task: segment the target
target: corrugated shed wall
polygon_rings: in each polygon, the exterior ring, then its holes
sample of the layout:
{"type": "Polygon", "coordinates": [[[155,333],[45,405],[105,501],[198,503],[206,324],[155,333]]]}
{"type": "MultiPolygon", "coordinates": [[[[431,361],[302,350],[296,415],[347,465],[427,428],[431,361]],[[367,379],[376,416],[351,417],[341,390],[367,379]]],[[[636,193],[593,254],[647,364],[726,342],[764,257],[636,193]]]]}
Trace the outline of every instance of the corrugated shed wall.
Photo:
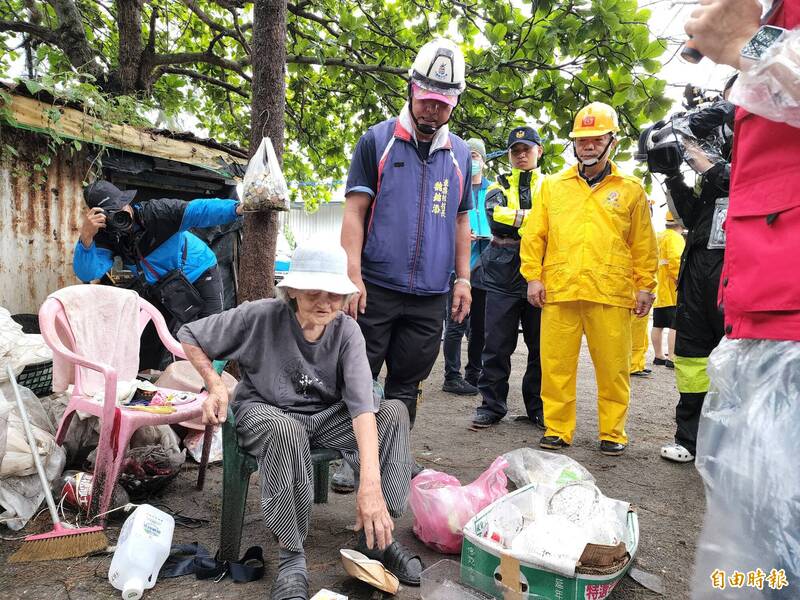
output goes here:
{"type": "Polygon", "coordinates": [[[13,143],[20,155],[17,159],[4,152],[0,165],[0,304],[12,313],[35,313],[49,293],[64,286],[79,283],[72,270],[73,249],[79,233],[83,209],[83,200],[81,182],[88,168],[84,152],[74,152],[64,149],[54,156],[45,174],[35,171],[36,157],[48,149],[43,137],[32,134],[20,134],[10,139],[4,134],[3,143],[13,143]]]}
{"type": "Polygon", "coordinates": [[[291,230],[297,243],[301,243],[312,240],[318,241],[339,240],[344,207],[344,203],[331,203],[321,204],[318,211],[310,214],[305,212],[302,208],[298,209],[293,206],[287,215],[290,232],[291,230]]]}

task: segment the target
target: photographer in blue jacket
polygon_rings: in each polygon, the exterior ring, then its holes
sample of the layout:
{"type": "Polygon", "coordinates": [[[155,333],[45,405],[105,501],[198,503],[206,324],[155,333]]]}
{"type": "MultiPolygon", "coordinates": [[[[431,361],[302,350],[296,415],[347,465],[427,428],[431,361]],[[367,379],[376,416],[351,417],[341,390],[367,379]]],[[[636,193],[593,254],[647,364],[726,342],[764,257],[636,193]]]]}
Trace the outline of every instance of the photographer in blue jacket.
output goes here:
{"type": "Polygon", "coordinates": [[[132,272],[138,281],[133,288],[143,296],[159,305],[171,316],[170,329],[174,331],[184,323],[222,311],[222,280],[215,255],[208,245],[187,230],[194,227],[203,228],[230,223],[243,213],[239,201],[227,199],[199,199],[191,202],[166,198],[135,202],[136,190],[121,190],[108,181],[98,180],[84,188],[84,198],[88,208],[82,224],[73,259],[73,269],[79,279],[86,282],[98,279],[111,270],[116,256],[120,257],[124,266],[132,272]]]}

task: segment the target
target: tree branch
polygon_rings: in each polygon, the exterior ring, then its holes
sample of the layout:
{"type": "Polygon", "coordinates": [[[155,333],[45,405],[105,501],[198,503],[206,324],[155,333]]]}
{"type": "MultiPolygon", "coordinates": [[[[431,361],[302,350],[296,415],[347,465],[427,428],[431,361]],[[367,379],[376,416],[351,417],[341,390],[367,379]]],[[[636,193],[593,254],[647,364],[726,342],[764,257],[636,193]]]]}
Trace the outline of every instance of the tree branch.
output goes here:
{"type": "Polygon", "coordinates": [[[53,7],[59,26],[57,30],[58,42],[54,44],[63,51],[75,68],[89,73],[99,80],[103,77],[102,71],[95,61],[97,54],[90,44],[86,36],[80,12],[73,0],[48,0],[49,4],[53,7]]]}
{"type": "Polygon", "coordinates": [[[59,45],[60,39],[56,31],[40,26],[25,22],[7,21],[0,21],[0,31],[5,31],[28,34],[44,42],[55,45],[59,45]]]}
{"type": "Polygon", "coordinates": [[[157,66],[160,65],[169,65],[202,63],[214,65],[235,72],[248,81],[252,78],[244,71],[244,67],[250,63],[250,58],[244,59],[240,62],[235,61],[204,52],[194,52],[192,53],[183,53],[159,54],[152,57],[152,64],[157,66]]]}
{"type": "Polygon", "coordinates": [[[187,77],[194,80],[202,81],[221,88],[238,95],[246,99],[250,99],[250,94],[244,92],[241,88],[220,79],[209,76],[194,70],[166,66],[168,67],[160,67],[154,71],[154,77],[153,81],[157,80],[162,74],[173,74],[187,77]]]}
{"type": "Polygon", "coordinates": [[[287,63],[327,66],[338,66],[359,72],[379,72],[393,74],[403,76],[407,76],[408,68],[395,67],[379,64],[369,64],[355,63],[337,58],[322,58],[309,56],[291,55],[287,55],[286,60],[287,63]]]}

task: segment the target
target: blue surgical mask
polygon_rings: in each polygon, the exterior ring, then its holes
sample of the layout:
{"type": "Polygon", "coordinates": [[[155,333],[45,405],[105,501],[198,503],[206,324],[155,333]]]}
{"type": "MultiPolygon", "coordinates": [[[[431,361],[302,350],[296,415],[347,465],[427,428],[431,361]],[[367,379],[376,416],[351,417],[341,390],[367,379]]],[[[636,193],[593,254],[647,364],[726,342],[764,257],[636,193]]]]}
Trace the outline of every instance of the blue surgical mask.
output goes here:
{"type": "Polygon", "coordinates": [[[480,174],[482,169],[482,165],[481,163],[477,161],[473,161],[471,164],[471,174],[474,176],[480,174]]]}

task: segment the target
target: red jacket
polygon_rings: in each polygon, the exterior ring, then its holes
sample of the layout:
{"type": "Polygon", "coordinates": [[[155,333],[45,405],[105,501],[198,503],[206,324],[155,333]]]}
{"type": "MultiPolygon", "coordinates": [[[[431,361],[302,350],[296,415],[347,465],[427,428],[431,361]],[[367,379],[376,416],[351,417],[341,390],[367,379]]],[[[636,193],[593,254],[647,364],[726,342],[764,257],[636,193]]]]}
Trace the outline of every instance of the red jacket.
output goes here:
{"type": "MultiPolygon", "coordinates": [[[[730,201],[726,224],[727,241],[719,298],[724,310],[727,337],[800,341],[800,188],[800,130],[785,123],[777,123],[738,108],[736,117],[730,191],[730,201]]],[[[784,0],[782,5],[770,20],[771,24],[794,30],[800,25],[800,0],[784,0]]]]}

